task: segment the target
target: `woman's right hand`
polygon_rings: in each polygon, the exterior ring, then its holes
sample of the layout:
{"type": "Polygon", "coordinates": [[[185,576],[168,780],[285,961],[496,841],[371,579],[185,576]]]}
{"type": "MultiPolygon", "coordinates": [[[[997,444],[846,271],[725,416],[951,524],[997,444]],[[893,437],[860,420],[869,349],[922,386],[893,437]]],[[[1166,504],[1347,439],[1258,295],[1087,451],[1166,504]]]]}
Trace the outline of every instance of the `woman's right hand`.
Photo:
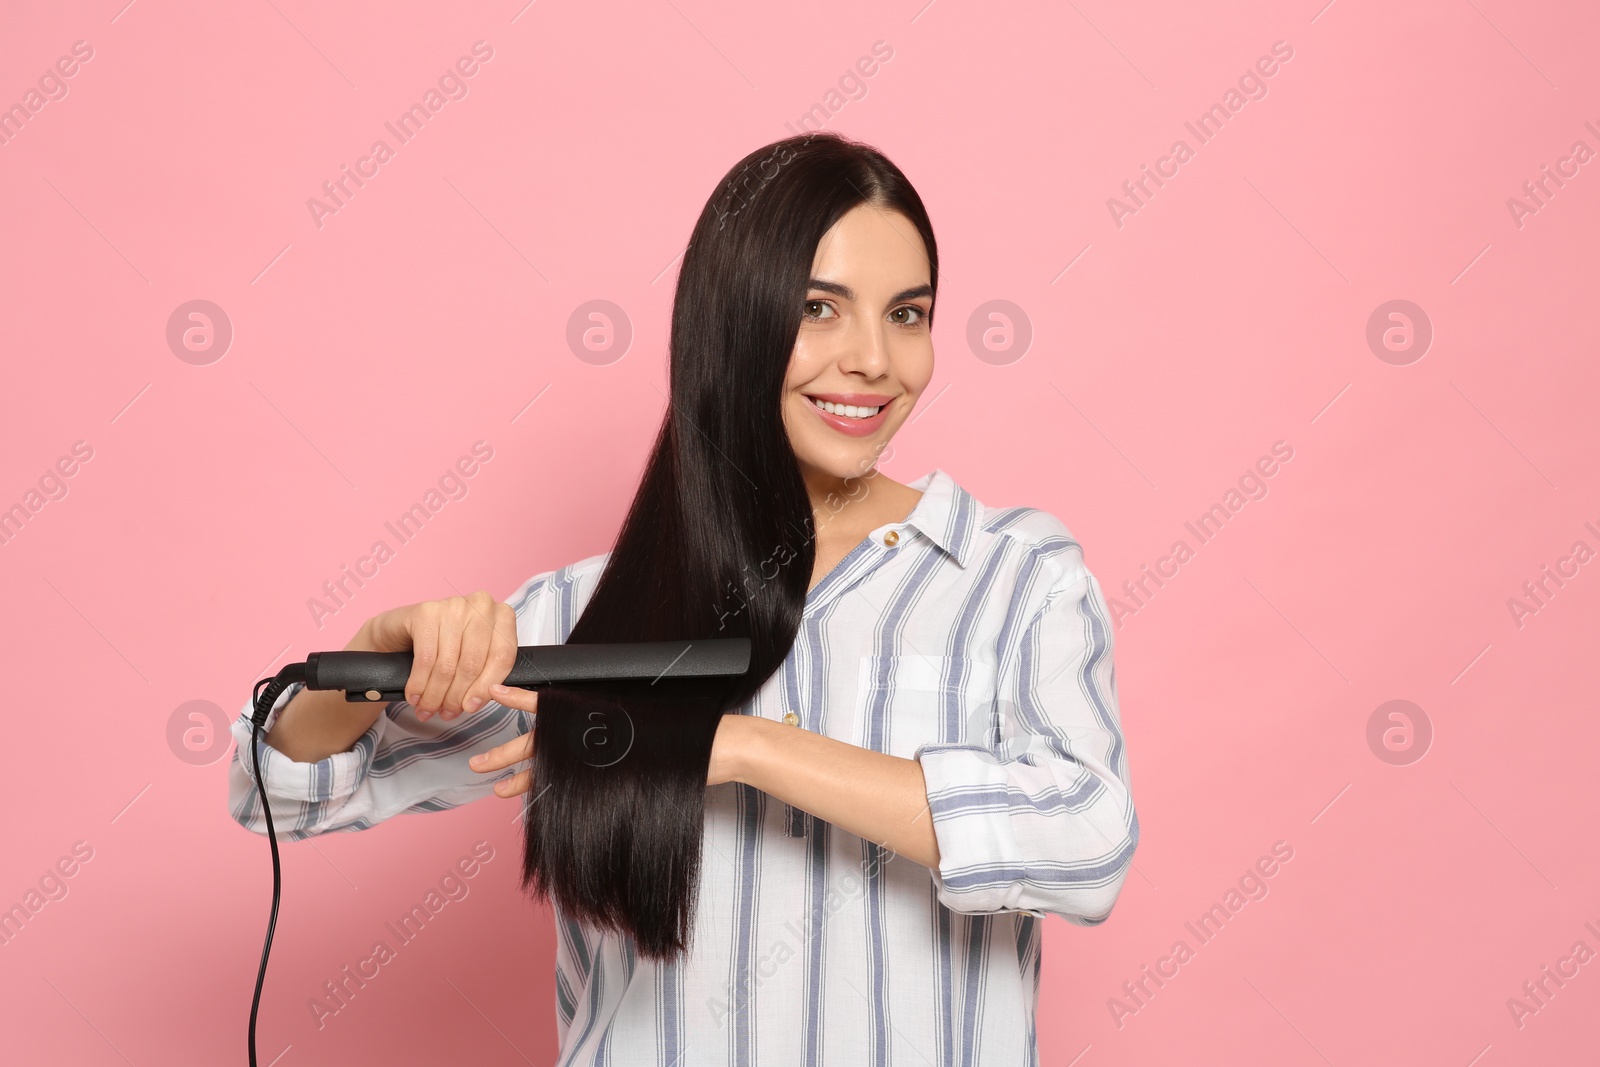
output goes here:
{"type": "Polygon", "coordinates": [[[509,604],[498,602],[487,591],[419,603],[386,611],[368,620],[365,627],[374,652],[413,651],[413,667],[404,690],[420,721],[438,714],[444,721],[479,709],[492,699],[488,688],[504,681],[514,664],[518,645],[515,613],[509,604]]]}

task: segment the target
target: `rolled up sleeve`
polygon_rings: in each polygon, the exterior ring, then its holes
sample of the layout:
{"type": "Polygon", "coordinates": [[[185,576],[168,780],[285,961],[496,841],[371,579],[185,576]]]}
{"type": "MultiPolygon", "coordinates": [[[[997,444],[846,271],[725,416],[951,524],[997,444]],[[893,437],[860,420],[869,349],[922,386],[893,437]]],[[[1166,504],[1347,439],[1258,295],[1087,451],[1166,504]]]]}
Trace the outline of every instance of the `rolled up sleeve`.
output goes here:
{"type": "MultiPolygon", "coordinates": [[[[298,683],[286,688],[274,705],[256,742],[276,833],[285,840],[297,840],[330,830],[366,828],[341,817],[344,808],[365,782],[389,716],[384,713],[350,749],[315,762],[296,762],[268,744],[266,739],[280,712],[305,687],[298,683]]],[[[229,728],[237,744],[229,772],[229,807],[234,820],[256,833],[267,832],[251,756],[251,707],[248,701],[229,728]]]]}
{"type": "MultiPolygon", "coordinates": [[[[490,795],[494,783],[523,769],[522,763],[493,774],[478,773],[467,762],[473,756],[531,731],[534,716],[492,701],[476,712],[447,721],[437,717],[421,722],[407,700],[390,702],[372,725],[349,749],[314,762],[295,762],[265,740],[281,711],[304,686],[296,683],[279,695],[257,741],[275,833],[282,840],[298,840],[333,831],[361,831],[400,813],[444,811],[490,795]]],[[[229,728],[237,743],[229,770],[229,811],[235,822],[256,833],[265,834],[267,829],[251,757],[251,703],[247,701],[229,728]]],[[[519,645],[550,643],[555,593],[569,586],[573,567],[530,577],[508,601],[516,611],[519,645]]]]}
{"type": "Polygon", "coordinates": [[[1075,548],[1063,559],[1061,574],[1026,624],[999,639],[996,700],[975,717],[960,743],[926,743],[915,752],[923,770],[940,860],[933,874],[938,899],[954,911],[970,913],[1025,911],[1060,915],[1076,925],[1094,926],[1108,919],[1131,864],[1139,833],[1117,703],[1109,614],[1101,590],[1075,548]]]}

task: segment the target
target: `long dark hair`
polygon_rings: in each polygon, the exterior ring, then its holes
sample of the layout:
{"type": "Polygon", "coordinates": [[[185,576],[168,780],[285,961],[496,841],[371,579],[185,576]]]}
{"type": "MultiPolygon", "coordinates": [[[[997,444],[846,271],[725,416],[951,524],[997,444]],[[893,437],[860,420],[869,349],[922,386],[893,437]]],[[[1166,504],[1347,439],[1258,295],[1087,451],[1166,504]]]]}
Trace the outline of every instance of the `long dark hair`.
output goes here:
{"type": "Polygon", "coordinates": [[[687,951],[704,827],[704,791],[714,736],[723,713],[740,711],[785,659],[796,637],[815,561],[813,509],[781,415],[783,388],[819,240],[843,215],[863,202],[904,215],[922,235],[935,297],[939,276],[933,231],[920,198],[898,167],[870,146],[825,132],[783,139],[749,154],[727,173],[699,216],[683,259],[674,298],[670,343],[670,403],[628,512],[598,582],[568,642],[595,643],[749,637],[751,665],[743,677],[577,685],[540,689],[527,813],[522,885],[578,921],[631,936],[641,957],[666,960],[687,951]]]}

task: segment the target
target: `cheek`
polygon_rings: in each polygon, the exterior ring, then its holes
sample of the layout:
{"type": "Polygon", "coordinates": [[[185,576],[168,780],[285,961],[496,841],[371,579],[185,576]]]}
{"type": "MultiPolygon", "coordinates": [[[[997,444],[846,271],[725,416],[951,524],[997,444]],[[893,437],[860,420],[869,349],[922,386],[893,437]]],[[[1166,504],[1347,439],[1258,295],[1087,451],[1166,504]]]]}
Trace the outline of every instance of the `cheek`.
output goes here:
{"type": "Polygon", "coordinates": [[[897,354],[896,368],[901,384],[908,390],[920,395],[930,383],[934,375],[934,356],[931,343],[923,341],[897,354]]]}
{"type": "Polygon", "coordinates": [[[781,406],[782,417],[786,433],[792,437],[797,430],[803,435],[807,426],[808,414],[803,408],[811,403],[797,392],[790,392],[785,395],[784,401],[781,406]]]}
{"type": "Polygon", "coordinates": [[[786,378],[786,387],[792,389],[803,385],[815,378],[826,362],[825,344],[819,339],[808,335],[806,331],[802,330],[792,351],[786,378]]]}

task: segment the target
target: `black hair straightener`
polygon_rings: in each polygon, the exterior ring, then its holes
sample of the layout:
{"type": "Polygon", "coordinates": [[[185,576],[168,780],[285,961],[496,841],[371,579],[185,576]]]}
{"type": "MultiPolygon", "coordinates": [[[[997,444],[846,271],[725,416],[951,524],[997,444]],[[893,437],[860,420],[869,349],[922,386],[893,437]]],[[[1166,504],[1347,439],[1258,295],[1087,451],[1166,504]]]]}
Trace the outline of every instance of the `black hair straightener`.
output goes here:
{"type": "MultiPolygon", "coordinates": [[[[531,690],[559,683],[743,675],[748,669],[752,645],[748,638],[719,638],[687,641],[522,646],[503,684],[531,690]]],[[[254,689],[250,755],[266,824],[273,865],[273,890],[270,914],[249,1017],[249,1065],[257,1067],[256,1022],[280,902],[281,871],[278,847],[260,764],[260,734],[274,704],[288,687],[298,682],[313,690],[344,690],[347,702],[387,702],[405,699],[404,688],[413,667],[412,652],[327,651],[309,654],[305,662],[286,665],[273,677],[259,680],[254,689]]]]}

